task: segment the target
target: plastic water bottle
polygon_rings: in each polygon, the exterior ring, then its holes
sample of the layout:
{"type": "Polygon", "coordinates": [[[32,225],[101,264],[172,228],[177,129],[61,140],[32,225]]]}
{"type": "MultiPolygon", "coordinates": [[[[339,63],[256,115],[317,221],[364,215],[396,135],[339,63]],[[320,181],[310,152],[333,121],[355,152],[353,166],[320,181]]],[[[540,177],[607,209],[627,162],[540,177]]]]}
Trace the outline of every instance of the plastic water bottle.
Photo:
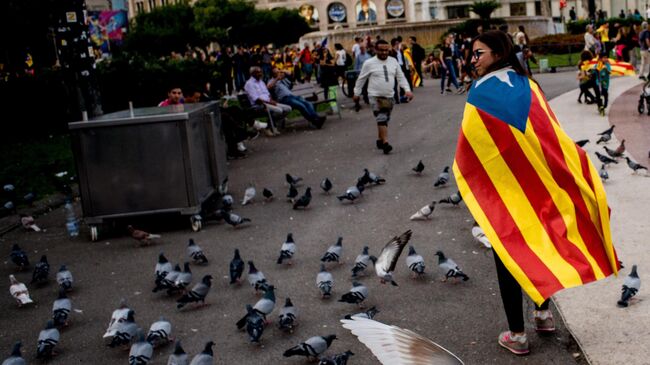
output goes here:
{"type": "Polygon", "coordinates": [[[70,200],[66,200],[64,208],[66,217],[66,228],[68,233],[70,237],[75,237],[79,235],[79,227],[77,218],[75,214],[74,209],[70,200]]]}

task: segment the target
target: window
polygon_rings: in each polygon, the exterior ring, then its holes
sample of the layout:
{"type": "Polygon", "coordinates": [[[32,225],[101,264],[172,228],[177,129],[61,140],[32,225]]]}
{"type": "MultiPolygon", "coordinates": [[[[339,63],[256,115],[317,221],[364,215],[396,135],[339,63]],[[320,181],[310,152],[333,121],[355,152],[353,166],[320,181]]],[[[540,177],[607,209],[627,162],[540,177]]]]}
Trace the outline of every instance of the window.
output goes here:
{"type": "Polygon", "coordinates": [[[448,19],[463,18],[468,18],[469,16],[469,5],[464,5],[460,6],[449,6],[447,7],[448,19]]]}
{"type": "Polygon", "coordinates": [[[155,9],[156,5],[155,0],[148,0],[149,9],[151,10],[155,9]]]}
{"type": "Polygon", "coordinates": [[[169,4],[169,0],[161,0],[161,5],[163,6],[167,6],[169,4]]]}
{"type": "Polygon", "coordinates": [[[431,6],[429,9],[430,16],[432,20],[437,19],[437,8],[435,6],[431,6]]]}
{"type": "Polygon", "coordinates": [[[520,2],[516,3],[510,3],[510,16],[526,16],[526,3],[524,2],[520,2]]]}
{"type": "Polygon", "coordinates": [[[535,14],[536,16],[540,16],[542,15],[541,6],[541,1],[535,1],[535,14]]]}
{"type": "Polygon", "coordinates": [[[136,13],[139,14],[144,13],[144,3],[141,1],[139,1],[135,3],[136,7],[136,13]]]}

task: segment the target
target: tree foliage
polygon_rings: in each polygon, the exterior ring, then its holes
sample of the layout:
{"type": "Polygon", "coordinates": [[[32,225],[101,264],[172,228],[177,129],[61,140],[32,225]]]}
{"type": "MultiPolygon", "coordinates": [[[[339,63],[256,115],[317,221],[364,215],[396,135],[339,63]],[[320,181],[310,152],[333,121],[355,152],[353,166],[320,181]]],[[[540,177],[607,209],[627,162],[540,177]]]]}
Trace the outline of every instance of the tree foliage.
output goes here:
{"type": "Polygon", "coordinates": [[[493,12],[497,9],[501,7],[501,5],[498,1],[492,0],[487,0],[485,1],[476,1],[470,6],[470,10],[476,14],[482,19],[490,19],[493,12]]]}

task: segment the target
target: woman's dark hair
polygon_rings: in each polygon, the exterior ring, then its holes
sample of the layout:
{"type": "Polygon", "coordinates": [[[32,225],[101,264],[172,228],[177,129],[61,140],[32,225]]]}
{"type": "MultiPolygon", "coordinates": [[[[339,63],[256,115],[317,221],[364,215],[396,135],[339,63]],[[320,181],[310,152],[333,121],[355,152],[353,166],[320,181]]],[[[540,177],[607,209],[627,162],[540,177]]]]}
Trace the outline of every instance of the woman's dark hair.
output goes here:
{"type": "Polygon", "coordinates": [[[580,55],[580,59],[581,63],[585,61],[589,61],[593,59],[594,57],[591,51],[587,50],[583,50],[580,55]]]}
{"type": "Polygon", "coordinates": [[[334,46],[336,50],[342,50],[343,48],[343,47],[340,43],[336,43],[334,46]]]}
{"type": "Polygon", "coordinates": [[[517,50],[511,40],[506,33],[498,30],[490,30],[477,35],[472,41],[472,46],[477,40],[488,46],[494,54],[500,57],[500,60],[491,65],[485,72],[488,73],[509,66],[518,74],[530,77],[531,75],[523,67],[516,56],[517,50]]]}

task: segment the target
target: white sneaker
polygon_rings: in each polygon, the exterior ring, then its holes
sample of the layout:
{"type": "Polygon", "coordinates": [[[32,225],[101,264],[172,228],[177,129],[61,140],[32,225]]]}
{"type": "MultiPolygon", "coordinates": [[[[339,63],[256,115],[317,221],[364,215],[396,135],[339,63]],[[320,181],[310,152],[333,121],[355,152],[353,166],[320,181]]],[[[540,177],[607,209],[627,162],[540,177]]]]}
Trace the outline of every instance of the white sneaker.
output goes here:
{"type": "Polygon", "coordinates": [[[261,130],[267,128],[268,124],[257,120],[255,120],[253,126],[253,128],[257,130],[261,130]]]}
{"type": "Polygon", "coordinates": [[[247,149],[244,144],[243,142],[239,142],[238,141],[237,146],[238,151],[243,152],[245,152],[247,149]]]}

